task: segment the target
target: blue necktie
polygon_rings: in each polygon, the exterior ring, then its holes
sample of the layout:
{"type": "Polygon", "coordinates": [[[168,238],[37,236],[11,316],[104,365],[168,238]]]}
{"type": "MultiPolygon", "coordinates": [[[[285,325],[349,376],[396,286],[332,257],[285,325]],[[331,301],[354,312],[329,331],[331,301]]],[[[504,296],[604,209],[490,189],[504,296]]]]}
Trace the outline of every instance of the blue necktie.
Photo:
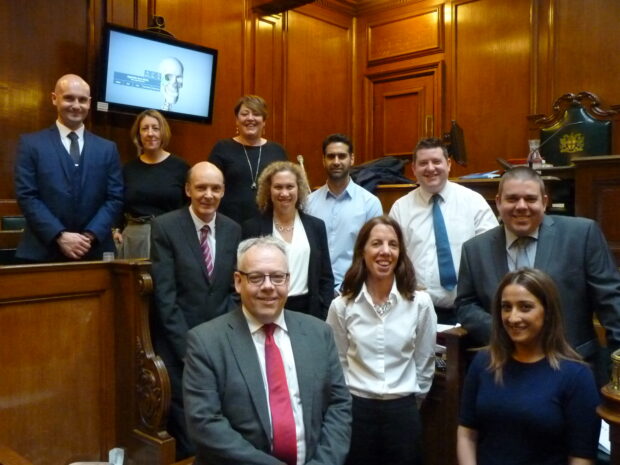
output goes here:
{"type": "Polygon", "coordinates": [[[440,283],[445,289],[450,290],[454,289],[457,283],[457,279],[451,252],[446,228],[443,216],[440,208],[439,201],[441,198],[437,193],[433,197],[433,222],[437,255],[440,279],[440,283]]]}

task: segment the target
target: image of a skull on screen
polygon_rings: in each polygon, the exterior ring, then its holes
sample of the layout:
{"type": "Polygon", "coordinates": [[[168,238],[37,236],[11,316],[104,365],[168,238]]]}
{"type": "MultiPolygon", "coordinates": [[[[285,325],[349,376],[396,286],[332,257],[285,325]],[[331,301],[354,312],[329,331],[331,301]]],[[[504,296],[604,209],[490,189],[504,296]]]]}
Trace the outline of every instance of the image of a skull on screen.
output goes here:
{"type": "Polygon", "coordinates": [[[183,65],[177,58],[169,57],[162,60],[159,66],[159,68],[161,75],[161,85],[160,89],[164,97],[164,101],[161,110],[171,110],[172,105],[178,101],[179,95],[179,91],[183,86],[183,65]]]}

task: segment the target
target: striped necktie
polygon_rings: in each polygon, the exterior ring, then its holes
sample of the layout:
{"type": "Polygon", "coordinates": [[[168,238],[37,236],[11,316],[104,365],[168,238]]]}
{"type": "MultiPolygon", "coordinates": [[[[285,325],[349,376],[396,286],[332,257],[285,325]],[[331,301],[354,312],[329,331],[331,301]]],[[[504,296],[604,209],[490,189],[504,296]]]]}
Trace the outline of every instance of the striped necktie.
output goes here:
{"type": "Polygon", "coordinates": [[[211,278],[213,272],[214,266],[212,253],[208,238],[210,232],[210,228],[207,224],[201,228],[200,233],[200,245],[202,252],[205,264],[207,269],[208,277],[211,278]]]}

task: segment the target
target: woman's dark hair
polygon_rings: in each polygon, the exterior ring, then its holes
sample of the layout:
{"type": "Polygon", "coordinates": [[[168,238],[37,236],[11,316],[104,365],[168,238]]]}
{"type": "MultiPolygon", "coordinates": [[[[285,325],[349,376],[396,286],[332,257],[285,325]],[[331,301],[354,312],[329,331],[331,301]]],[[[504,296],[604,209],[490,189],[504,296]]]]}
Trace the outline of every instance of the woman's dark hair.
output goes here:
{"type": "Polygon", "coordinates": [[[540,270],[531,268],[521,268],[505,275],[498,287],[493,302],[491,334],[489,350],[490,354],[489,369],[494,372],[496,382],[502,383],[503,369],[512,356],[514,349],[514,344],[505,329],[502,320],[502,295],[505,288],[510,285],[519,285],[523,287],[537,299],[544,309],[544,320],[541,335],[542,349],[550,365],[555,369],[559,369],[560,359],[581,360],[580,356],[571,348],[565,338],[563,320],[559,295],[555,284],[550,276],[540,270]]]}
{"type": "Polygon", "coordinates": [[[364,249],[374,227],[378,225],[385,225],[393,228],[398,240],[399,248],[399,254],[396,266],[394,271],[397,288],[401,295],[408,300],[413,300],[416,284],[415,273],[412,263],[407,254],[401,229],[397,222],[387,215],[383,215],[371,219],[365,223],[359,232],[355,243],[352,263],[345,275],[342,286],[342,295],[349,301],[355,298],[360,292],[367,278],[368,272],[366,268],[364,256],[364,249]]]}

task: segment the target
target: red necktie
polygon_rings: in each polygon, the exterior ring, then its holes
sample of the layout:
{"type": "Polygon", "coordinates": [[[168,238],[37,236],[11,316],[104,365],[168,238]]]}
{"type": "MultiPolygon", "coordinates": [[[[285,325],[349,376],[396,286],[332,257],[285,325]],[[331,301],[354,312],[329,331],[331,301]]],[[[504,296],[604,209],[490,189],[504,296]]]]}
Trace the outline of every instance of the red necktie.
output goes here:
{"type": "Polygon", "coordinates": [[[203,255],[209,278],[212,276],[214,266],[213,261],[211,250],[208,239],[208,235],[210,231],[210,226],[206,225],[201,228],[200,241],[200,245],[203,255]]]}
{"type": "Polygon", "coordinates": [[[269,403],[272,421],[273,439],[273,448],[272,455],[289,465],[296,465],[297,459],[297,453],[296,430],[284,366],[279,348],[276,344],[273,335],[276,325],[274,323],[262,325],[266,336],[265,343],[265,358],[267,378],[269,387],[269,403]]]}

